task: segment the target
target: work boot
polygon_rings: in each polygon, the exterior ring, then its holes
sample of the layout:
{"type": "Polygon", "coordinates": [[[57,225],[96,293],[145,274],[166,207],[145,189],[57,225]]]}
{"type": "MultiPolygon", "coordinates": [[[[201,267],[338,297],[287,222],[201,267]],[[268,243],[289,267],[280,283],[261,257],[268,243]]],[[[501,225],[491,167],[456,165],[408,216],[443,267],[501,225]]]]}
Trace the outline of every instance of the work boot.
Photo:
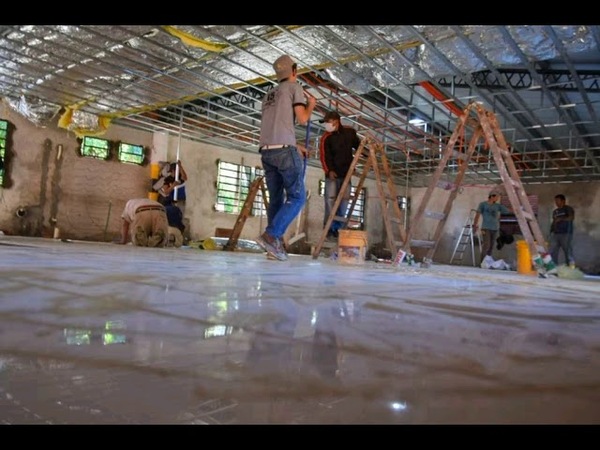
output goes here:
{"type": "Polygon", "coordinates": [[[153,235],[148,238],[148,247],[165,247],[166,241],[166,236],[163,230],[159,228],[153,235]]]}
{"type": "Polygon", "coordinates": [[[141,246],[146,247],[148,244],[148,238],[145,231],[144,231],[142,227],[138,226],[136,230],[136,233],[134,237],[134,241],[133,244],[137,246],[141,246]]]}

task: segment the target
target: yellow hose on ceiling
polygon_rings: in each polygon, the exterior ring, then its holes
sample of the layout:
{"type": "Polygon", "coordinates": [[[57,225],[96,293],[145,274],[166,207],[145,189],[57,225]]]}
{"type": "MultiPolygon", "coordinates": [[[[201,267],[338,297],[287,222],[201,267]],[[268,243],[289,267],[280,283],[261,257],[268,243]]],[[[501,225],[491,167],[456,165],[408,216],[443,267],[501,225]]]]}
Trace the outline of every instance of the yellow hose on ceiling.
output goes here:
{"type": "Polygon", "coordinates": [[[229,47],[229,44],[218,43],[199,38],[189,33],[183,31],[171,26],[162,26],[165,31],[181,40],[184,44],[190,46],[203,49],[203,50],[211,52],[220,52],[224,50],[229,47]]]}

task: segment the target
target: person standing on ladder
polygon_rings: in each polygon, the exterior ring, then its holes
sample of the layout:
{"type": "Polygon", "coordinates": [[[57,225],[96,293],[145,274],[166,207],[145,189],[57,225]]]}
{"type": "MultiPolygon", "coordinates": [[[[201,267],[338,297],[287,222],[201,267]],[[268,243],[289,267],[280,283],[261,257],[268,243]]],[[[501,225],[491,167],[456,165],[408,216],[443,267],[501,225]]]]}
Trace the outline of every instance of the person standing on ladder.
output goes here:
{"type": "MultiPolygon", "coordinates": [[[[325,124],[326,131],[320,142],[320,159],[325,175],[324,202],[325,210],[323,224],[325,226],[338,196],[354,157],[354,151],[360,146],[360,140],[355,129],[341,125],[341,117],[337,111],[328,111],[320,122],[325,124]]],[[[351,191],[351,182],[349,182],[335,216],[346,217],[351,191]]],[[[345,227],[345,223],[338,220],[333,220],[327,234],[327,238],[337,238],[339,230],[345,227]]]]}
{"type": "Polygon", "coordinates": [[[492,191],[488,196],[488,200],[480,203],[477,209],[473,223],[473,231],[477,231],[479,218],[482,217],[481,232],[483,239],[483,247],[480,264],[488,256],[492,257],[493,250],[496,238],[499,231],[500,225],[500,214],[512,214],[511,210],[499,202],[501,196],[498,192],[492,191]]]}
{"type": "Polygon", "coordinates": [[[297,81],[297,65],[289,55],[283,55],[274,62],[273,66],[279,84],[269,91],[262,100],[261,123],[259,146],[266,184],[269,195],[269,204],[267,210],[267,226],[265,231],[255,240],[263,249],[280,261],[284,261],[289,258],[282,242],[284,233],[304,206],[306,199],[304,176],[304,147],[298,147],[296,142],[295,121],[304,126],[308,122],[316,103],[316,99],[304,91],[297,81]]]}

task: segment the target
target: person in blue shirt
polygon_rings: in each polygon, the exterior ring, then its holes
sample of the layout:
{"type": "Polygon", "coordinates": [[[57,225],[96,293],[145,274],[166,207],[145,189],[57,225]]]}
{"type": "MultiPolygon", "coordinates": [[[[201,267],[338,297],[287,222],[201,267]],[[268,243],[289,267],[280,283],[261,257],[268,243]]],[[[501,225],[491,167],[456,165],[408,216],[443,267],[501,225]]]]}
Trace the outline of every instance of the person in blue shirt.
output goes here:
{"type": "Polygon", "coordinates": [[[482,248],[481,263],[488,256],[492,257],[494,245],[500,226],[500,214],[512,214],[511,210],[499,202],[501,196],[498,192],[492,191],[488,196],[488,200],[480,203],[477,209],[473,224],[473,230],[476,231],[478,227],[478,222],[481,215],[482,218],[481,229],[482,241],[482,248]]]}

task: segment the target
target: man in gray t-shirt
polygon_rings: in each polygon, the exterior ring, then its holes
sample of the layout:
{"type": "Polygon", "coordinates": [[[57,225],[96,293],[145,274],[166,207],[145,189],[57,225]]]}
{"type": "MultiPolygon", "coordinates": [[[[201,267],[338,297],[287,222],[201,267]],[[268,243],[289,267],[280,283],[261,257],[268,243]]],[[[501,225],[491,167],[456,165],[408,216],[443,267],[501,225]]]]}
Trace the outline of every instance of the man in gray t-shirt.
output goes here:
{"type": "Polygon", "coordinates": [[[256,240],[259,245],[278,260],[287,260],[287,254],[283,246],[282,238],[288,227],[302,209],[306,200],[303,156],[306,149],[297,147],[295,129],[295,121],[302,125],[308,122],[316,103],[316,99],[305,92],[297,81],[297,64],[287,55],[283,55],[276,60],[273,65],[279,84],[268,92],[263,99],[259,148],[269,196],[269,205],[267,209],[267,228],[256,240]]]}

